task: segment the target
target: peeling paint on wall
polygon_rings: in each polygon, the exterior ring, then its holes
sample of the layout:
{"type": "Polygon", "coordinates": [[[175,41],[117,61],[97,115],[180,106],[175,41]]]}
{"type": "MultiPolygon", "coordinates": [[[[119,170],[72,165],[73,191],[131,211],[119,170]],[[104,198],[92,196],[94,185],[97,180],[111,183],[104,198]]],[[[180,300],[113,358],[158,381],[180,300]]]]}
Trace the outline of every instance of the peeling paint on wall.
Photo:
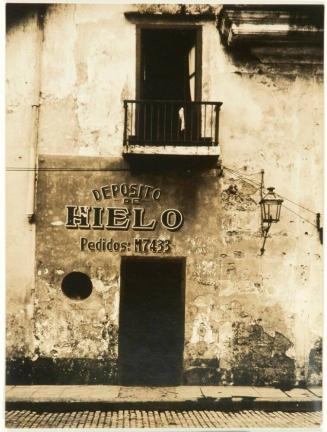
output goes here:
{"type": "Polygon", "coordinates": [[[307,382],[312,385],[317,385],[322,386],[322,358],[323,360],[322,353],[323,349],[322,344],[322,339],[320,336],[315,342],[314,346],[310,351],[309,358],[309,362],[308,375],[307,382]]]}
{"type": "Polygon", "coordinates": [[[11,165],[28,166],[33,120],[31,105],[40,97],[39,149],[45,155],[39,158],[39,167],[66,168],[85,166],[104,169],[96,173],[40,171],[38,180],[36,226],[27,223],[26,214],[27,177],[25,172],[8,173],[9,202],[8,237],[7,352],[9,382],[33,383],[117,383],[120,288],[120,254],[93,255],[78,251],[79,233],[65,231],[64,205],[74,202],[84,205],[93,200],[89,190],[112,181],[156,184],[164,190],[163,202],[151,207],[153,213],[178,204],[186,218],[181,233],[158,233],[163,238],[171,240],[174,246],[171,256],[186,257],[184,380],[185,384],[300,385],[321,383],[322,331],[322,252],[315,228],[283,207],[281,222],[270,229],[265,256],[259,256],[262,239],[259,208],[261,169],[265,170],[265,183],[274,185],[281,194],[316,211],[322,200],[322,178],[323,107],[321,66],[305,64],[283,65],[267,59],[267,53],[257,52],[264,64],[253,57],[239,58],[223,48],[214,20],[203,22],[202,100],[222,100],[220,144],[222,169],[146,173],[132,172],[121,158],[123,130],[123,100],[135,98],[135,27],[123,14],[132,11],[144,16],[168,15],[198,16],[217,13],[222,6],[204,5],[76,5],[52,5],[45,17],[42,38],[35,14],[12,26],[8,34],[7,88],[8,100],[8,159],[11,165]],[[71,300],[62,293],[61,284],[64,276],[73,271],[83,272],[92,279],[93,293],[83,301],[71,300]],[[38,80],[35,72],[40,70],[42,79],[38,80]]]}

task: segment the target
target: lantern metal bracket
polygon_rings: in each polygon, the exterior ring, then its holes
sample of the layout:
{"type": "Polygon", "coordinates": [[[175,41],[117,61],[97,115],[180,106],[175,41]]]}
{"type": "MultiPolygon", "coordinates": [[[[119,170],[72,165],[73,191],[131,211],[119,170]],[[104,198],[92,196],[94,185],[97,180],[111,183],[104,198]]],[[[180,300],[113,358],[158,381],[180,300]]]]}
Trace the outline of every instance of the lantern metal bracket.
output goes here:
{"type": "Polygon", "coordinates": [[[263,255],[265,250],[264,248],[269,231],[271,226],[271,222],[266,226],[264,226],[262,222],[262,234],[264,238],[263,244],[260,250],[261,254],[261,256],[263,255]]]}
{"type": "MultiPolygon", "coordinates": [[[[264,239],[263,244],[260,250],[261,254],[261,256],[263,255],[265,250],[264,248],[269,231],[271,226],[271,222],[266,226],[264,226],[264,223],[262,218],[261,220],[261,229],[262,235],[264,239]]],[[[261,203],[263,198],[264,192],[264,170],[261,170],[261,185],[260,190],[261,198],[260,203],[261,203]]]]}
{"type": "MultiPolygon", "coordinates": [[[[264,193],[264,171],[262,168],[261,173],[261,177],[260,194],[260,206],[263,199],[264,193]]],[[[262,211],[261,214],[261,227],[262,235],[265,236],[265,230],[266,232],[264,225],[262,215],[262,211]]],[[[267,233],[269,232],[270,226],[269,227],[267,233]]]]}
{"type": "Polygon", "coordinates": [[[268,192],[264,197],[264,170],[261,170],[261,184],[260,188],[261,198],[260,202],[261,210],[261,230],[263,238],[263,244],[260,250],[262,256],[265,251],[265,245],[272,223],[278,222],[280,217],[280,210],[283,199],[277,198],[273,187],[268,187],[268,192]]]}
{"type": "Polygon", "coordinates": [[[321,225],[321,215],[322,214],[318,213],[316,215],[316,226],[319,236],[320,243],[323,244],[323,227],[321,225]]]}

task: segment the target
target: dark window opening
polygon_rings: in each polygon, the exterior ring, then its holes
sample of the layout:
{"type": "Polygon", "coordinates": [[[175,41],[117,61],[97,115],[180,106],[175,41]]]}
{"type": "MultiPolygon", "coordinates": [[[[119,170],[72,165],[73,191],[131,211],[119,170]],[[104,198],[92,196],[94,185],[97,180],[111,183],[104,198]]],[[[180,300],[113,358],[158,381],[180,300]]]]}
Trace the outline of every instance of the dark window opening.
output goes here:
{"type": "Polygon", "coordinates": [[[81,272],[71,272],[64,277],[62,281],[61,287],[64,294],[69,298],[73,300],[83,300],[87,298],[91,295],[92,291],[92,283],[88,275],[81,272]]]}
{"type": "Polygon", "coordinates": [[[145,143],[160,145],[170,140],[176,145],[183,145],[186,141],[199,140],[200,113],[198,105],[190,103],[195,100],[196,86],[196,39],[197,34],[195,29],[182,30],[172,29],[157,30],[149,29],[141,29],[141,37],[140,98],[144,102],[138,106],[136,135],[145,143]]]}
{"type": "Polygon", "coordinates": [[[188,101],[195,100],[196,52],[196,30],[192,29],[188,30],[166,29],[163,30],[141,29],[141,85],[140,98],[147,100],[173,100],[188,101]]]}

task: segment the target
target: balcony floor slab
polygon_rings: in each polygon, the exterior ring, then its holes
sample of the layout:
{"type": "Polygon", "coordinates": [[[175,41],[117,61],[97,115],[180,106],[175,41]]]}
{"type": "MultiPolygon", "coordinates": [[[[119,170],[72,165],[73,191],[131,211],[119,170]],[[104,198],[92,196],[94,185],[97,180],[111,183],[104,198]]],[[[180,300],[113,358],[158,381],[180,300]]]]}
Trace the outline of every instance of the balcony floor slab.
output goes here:
{"type": "Polygon", "coordinates": [[[123,154],[148,155],[171,155],[194,156],[209,156],[218,157],[220,154],[220,146],[170,146],[158,145],[154,146],[144,145],[145,146],[137,145],[129,145],[124,147],[123,154]]]}

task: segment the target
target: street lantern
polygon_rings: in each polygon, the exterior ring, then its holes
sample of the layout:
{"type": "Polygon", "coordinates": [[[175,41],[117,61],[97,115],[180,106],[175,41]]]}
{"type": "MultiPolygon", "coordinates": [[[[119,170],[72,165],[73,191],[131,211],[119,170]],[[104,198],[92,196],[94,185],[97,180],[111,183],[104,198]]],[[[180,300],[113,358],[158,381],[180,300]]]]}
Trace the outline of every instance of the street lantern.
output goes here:
{"type": "Polygon", "coordinates": [[[263,223],[267,223],[269,224],[278,222],[280,219],[280,215],[281,207],[283,200],[276,197],[276,195],[274,192],[274,187],[268,187],[268,193],[262,198],[260,203],[261,207],[261,214],[263,223]]]}
{"type": "Polygon", "coordinates": [[[265,250],[264,248],[267,237],[272,223],[277,223],[280,219],[281,206],[284,200],[277,198],[274,191],[274,187],[268,187],[268,193],[262,198],[260,202],[261,210],[261,215],[262,231],[264,239],[263,245],[261,249],[261,254],[262,256],[265,250]]]}

